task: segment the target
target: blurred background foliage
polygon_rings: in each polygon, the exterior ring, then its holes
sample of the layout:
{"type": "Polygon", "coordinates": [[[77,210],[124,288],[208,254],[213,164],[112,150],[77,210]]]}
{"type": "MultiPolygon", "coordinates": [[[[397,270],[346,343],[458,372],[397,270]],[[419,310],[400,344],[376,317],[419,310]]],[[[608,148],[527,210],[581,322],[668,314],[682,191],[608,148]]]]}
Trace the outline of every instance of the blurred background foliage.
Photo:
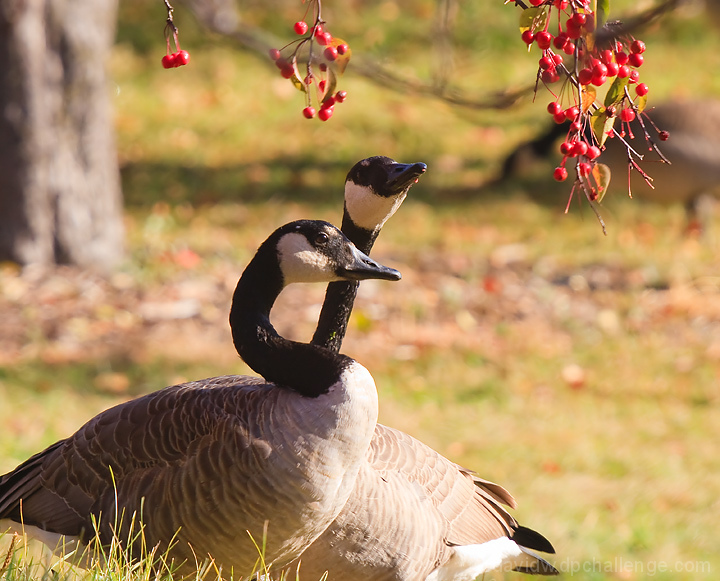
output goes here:
{"type": "MultiPolygon", "coordinates": [[[[712,229],[703,239],[684,237],[684,209],[629,200],[622,177],[600,208],[609,228],[605,237],[587,204],[572,204],[569,215],[563,214],[571,186],[552,181],[553,159],[530,163],[527,172],[496,182],[505,155],[549,125],[544,88],[501,110],[453,106],[437,98],[388,89],[354,73],[352,61],[340,84],[349,96],[327,123],[302,118],[303,98],[265,56],[200,27],[184,4],[177,4],[174,18],[193,61],[185,68],[163,70],[165,8],[161,2],[125,0],[120,5],[117,42],[110,64],[126,213],[128,261],[108,278],[67,268],[48,271],[0,267],[0,308],[4,323],[0,341],[0,473],[78,427],[86,419],[113,403],[179,381],[247,370],[234,354],[227,327],[227,305],[240,270],[269,231],[291,219],[310,216],[340,222],[343,177],[357,160],[379,154],[428,164],[428,170],[378,241],[376,256],[405,274],[398,285],[364,284],[344,349],[371,369],[380,389],[382,421],[413,434],[455,460],[508,487],[519,501],[518,518],[555,542],[558,568],[578,579],[712,579],[720,569],[718,521],[720,514],[720,407],[720,298],[718,238],[712,229]]],[[[357,59],[373,59],[404,77],[449,86],[477,99],[533,84],[538,51],[529,55],[519,37],[517,8],[497,2],[451,2],[451,49],[438,50],[438,2],[429,0],[325,1],[322,12],[332,33],[348,41],[357,59]]],[[[720,98],[720,30],[702,2],[688,2],[638,34],[648,46],[641,77],[651,87],[650,100],[720,98]]],[[[303,16],[304,6],[296,0],[246,0],[237,5],[238,26],[293,40],[292,23],[303,16]]],[[[289,289],[273,317],[279,330],[299,339],[311,336],[323,289],[289,289]]],[[[653,6],[652,1],[613,0],[611,19],[653,6]]]]}

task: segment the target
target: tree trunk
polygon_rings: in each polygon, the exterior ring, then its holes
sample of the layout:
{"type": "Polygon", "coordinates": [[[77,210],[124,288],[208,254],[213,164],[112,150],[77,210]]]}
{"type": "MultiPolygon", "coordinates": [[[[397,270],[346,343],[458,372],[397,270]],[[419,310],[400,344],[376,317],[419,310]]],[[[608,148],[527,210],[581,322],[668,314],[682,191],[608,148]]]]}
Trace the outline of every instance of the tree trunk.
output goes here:
{"type": "Polygon", "coordinates": [[[109,91],[105,67],[114,36],[118,0],[1,0],[0,6],[0,259],[26,264],[66,263],[109,269],[121,258],[123,248],[122,203],[109,91]]]}

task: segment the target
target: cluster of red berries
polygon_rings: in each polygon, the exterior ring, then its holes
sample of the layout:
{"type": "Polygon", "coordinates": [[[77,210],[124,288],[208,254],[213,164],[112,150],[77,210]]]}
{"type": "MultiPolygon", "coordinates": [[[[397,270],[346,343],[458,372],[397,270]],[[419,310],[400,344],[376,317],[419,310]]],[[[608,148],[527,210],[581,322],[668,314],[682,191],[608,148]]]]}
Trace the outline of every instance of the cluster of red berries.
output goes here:
{"type": "MultiPolygon", "coordinates": [[[[338,91],[332,96],[326,97],[321,103],[319,111],[317,113],[318,118],[323,121],[327,121],[334,113],[334,104],[344,102],[347,97],[347,91],[338,91]]],[[[316,114],[316,110],[313,106],[309,105],[304,108],[302,112],[306,119],[310,119],[314,118],[316,114]]]]}
{"type": "MultiPolygon", "coordinates": [[[[644,63],[645,42],[632,38],[614,39],[601,47],[596,42],[595,30],[598,24],[590,0],[528,0],[533,7],[525,8],[521,17],[521,38],[529,48],[534,44],[541,50],[537,78],[547,86],[563,80],[563,84],[557,94],[549,87],[555,98],[546,108],[557,124],[570,122],[567,137],[560,147],[563,158],[561,165],[554,170],[554,178],[560,182],[568,178],[568,172],[565,166],[569,158],[574,160],[578,183],[582,186],[589,199],[596,200],[602,196],[609,180],[609,170],[595,174],[594,170],[606,139],[615,135],[625,138],[626,132],[632,138],[629,125],[645,107],[649,90],[647,84],[641,83],[639,69],[644,63]],[[597,89],[610,81],[604,101],[597,102],[597,89]],[[617,117],[621,122],[620,131],[613,128],[617,117]],[[551,23],[555,19],[558,28],[551,33],[551,23]],[[634,85],[634,97],[629,90],[629,85],[634,85]]],[[[667,139],[667,132],[658,132],[661,140],[667,139]]]]}
{"type": "Polygon", "coordinates": [[[166,69],[174,68],[188,64],[190,57],[189,53],[184,50],[179,50],[169,55],[169,53],[162,57],[162,66],[166,69]]]}
{"type": "Polygon", "coordinates": [[[161,58],[162,66],[166,69],[174,68],[188,64],[190,59],[189,53],[185,50],[181,50],[178,38],[179,31],[173,20],[173,8],[167,0],[165,0],[165,4],[167,12],[166,24],[164,29],[167,49],[166,55],[161,58]],[[172,35],[176,51],[171,53],[170,39],[172,35]]]}
{"type": "Polygon", "coordinates": [[[304,19],[294,23],[293,30],[300,38],[293,41],[281,49],[274,48],[269,50],[269,55],[284,78],[291,80],[295,87],[306,93],[306,105],[302,112],[305,118],[311,119],[316,117],[325,122],[333,116],[335,104],[344,102],[347,97],[346,91],[337,91],[337,77],[344,71],[351,54],[348,44],[332,35],[327,29],[320,15],[320,0],[314,0],[309,3],[316,6],[314,25],[309,25],[304,19]],[[300,73],[299,62],[305,68],[304,74],[300,73]],[[317,107],[313,105],[313,101],[317,102],[317,107]]]}

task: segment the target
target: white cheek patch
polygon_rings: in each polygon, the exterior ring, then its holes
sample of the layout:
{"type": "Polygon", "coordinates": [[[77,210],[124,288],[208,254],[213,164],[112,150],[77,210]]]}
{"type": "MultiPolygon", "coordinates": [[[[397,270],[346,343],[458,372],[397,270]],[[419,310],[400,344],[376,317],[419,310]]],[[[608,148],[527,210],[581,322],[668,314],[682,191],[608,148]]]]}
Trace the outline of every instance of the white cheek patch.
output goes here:
{"type": "Polygon", "coordinates": [[[388,219],[392,216],[402,203],[408,192],[386,198],[377,194],[368,186],[360,186],[348,180],[345,187],[345,203],[347,211],[354,224],[366,230],[373,231],[382,227],[388,219]]]}
{"type": "Polygon", "coordinates": [[[301,233],[290,233],[283,236],[279,241],[277,247],[280,267],[283,274],[285,285],[300,282],[330,282],[340,279],[335,273],[329,257],[315,249],[301,233]]]}

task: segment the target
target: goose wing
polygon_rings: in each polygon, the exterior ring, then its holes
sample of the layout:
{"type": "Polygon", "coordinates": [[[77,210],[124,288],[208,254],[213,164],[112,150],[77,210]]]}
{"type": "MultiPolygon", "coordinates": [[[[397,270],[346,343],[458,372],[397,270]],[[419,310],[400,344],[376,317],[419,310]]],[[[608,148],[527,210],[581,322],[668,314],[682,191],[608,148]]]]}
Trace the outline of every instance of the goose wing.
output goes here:
{"type": "Polygon", "coordinates": [[[475,476],[472,472],[452,462],[425,444],[400,431],[378,424],[371,446],[369,460],[374,470],[384,477],[394,473],[417,486],[419,491],[441,516],[445,524],[444,541],[453,545],[482,543],[503,536],[509,536],[517,526],[517,522],[502,505],[514,508],[517,504],[509,492],[499,485],[475,476]]]}
{"type": "MultiPolygon", "coordinates": [[[[226,376],[167,388],[109,409],[97,415],[71,436],[52,445],[0,478],[0,516],[63,535],[93,535],[93,517],[100,518],[100,537],[111,533],[116,506],[128,516],[123,524],[129,526],[130,515],[140,518],[144,509],[150,543],[172,538],[182,525],[184,538],[195,539],[218,527],[231,527],[229,507],[261,505],[269,508],[277,504],[268,500],[271,493],[267,477],[267,459],[273,450],[261,418],[273,416],[275,409],[264,409],[273,402],[259,385],[264,383],[262,379],[237,376],[226,376]],[[224,486],[228,482],[242,482],[240,486],[224,486]],[[258,416],[260,421],[251,423],[248,418],[258,416]]],[[[259,520],[272,517],[250,514],[259,520]]]]}
{"type": "MultiPolygon", "coordinates": [[[[515,502],[507,491],[498,485],[481,479],[445,458],[421,442],[400,431],[377,423],[367,460],[359,474],[352,494],[337,518],[300,557],[300,578],[318,578],[328,569],[331,580],[358,581],[369,578],[375,581],[405,581],[423,579],[434,569],[449,558],[453,545],[480,543],[511,535],[516,522],[501,505],[514,506],[515,502]]],[[[297,562],[287,569],[293,576],[297,562]]]]}

